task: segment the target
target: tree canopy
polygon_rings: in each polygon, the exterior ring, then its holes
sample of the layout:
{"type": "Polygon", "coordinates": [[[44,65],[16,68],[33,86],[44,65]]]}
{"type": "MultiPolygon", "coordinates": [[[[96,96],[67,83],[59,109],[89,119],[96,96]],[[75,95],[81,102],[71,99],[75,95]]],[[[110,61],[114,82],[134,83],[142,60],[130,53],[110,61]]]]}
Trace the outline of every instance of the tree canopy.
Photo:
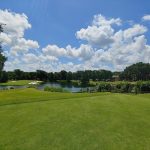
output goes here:
{"type": "Polygon", "coordinates": [[[148,63],[144,63],[141,62],[134,64],[128,67],[126,67],[126,69],[121,73],[120,78],[123,80],[133,81],[146,80],[150,80],[150,64],[148,63]]]}

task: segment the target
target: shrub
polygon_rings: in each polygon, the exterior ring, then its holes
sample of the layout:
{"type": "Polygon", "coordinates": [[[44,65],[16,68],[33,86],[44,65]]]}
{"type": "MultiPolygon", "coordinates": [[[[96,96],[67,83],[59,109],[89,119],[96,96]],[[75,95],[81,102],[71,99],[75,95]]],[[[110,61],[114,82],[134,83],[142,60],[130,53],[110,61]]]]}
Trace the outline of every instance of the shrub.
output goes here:
{"type": "Polygon", "coordinates": [[[10,89],[16,89],[14,87],[10,87],[10,89]]]}
{"type": "Polygon", "coordinates": [[[97,92],[110,92],[111,90],[111,84],[107,83],[100,83],[98,86],[97,90],[99,91],[97,92]]]}
{"type": "Polygon", "coordinates": [[[64,88],[56,87],[52,87],[46,86],[44,89],[44,91],[55,92],[67,92],[69,91],[62,89],[64,88]]]}
{"type": "Polygon", "coordinates": [[[95,87],[95,89],[98,89],[95,91],[100,92],[107,92],[122,93],[136,93],[134,94],[143,93],[150,93],[150,81],[138,81],[140,82],[133,83],[129,82],[115,83],[111,83],[111,84],[106,82],[100,83],[98,86],[98,88],[95,87]]]}
{"type": "Polygon", "coordinates": [[[136,85],[138,89],[139,94],[140,93],[149,93],[150,91],[150,81],[144,81],[146,82],[139,81],[139,83],[138,81],[136,85]]]}
{"type": "Polygon", "coordinates": [[[116,85],[116,91],[120,93],[130,93],[133,87],[134,86],[130,83],[126,82],[122,83],[120,83],[116,85]]]}

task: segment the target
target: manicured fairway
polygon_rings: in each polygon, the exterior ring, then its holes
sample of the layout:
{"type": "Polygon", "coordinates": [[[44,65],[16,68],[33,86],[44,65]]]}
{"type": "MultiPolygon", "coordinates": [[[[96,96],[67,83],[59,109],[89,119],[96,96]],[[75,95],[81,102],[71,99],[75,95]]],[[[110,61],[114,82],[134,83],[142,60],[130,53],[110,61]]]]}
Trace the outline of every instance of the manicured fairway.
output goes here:
{"type": "Polygon", "coordinates": [[[110,93],[86,94],[56,93],[43,92],[33,89],[20,89],[18,90],[6,91],[0,92],[0,150],[150,150],[150,94],[140,95],[112,94],[110,93]]]}

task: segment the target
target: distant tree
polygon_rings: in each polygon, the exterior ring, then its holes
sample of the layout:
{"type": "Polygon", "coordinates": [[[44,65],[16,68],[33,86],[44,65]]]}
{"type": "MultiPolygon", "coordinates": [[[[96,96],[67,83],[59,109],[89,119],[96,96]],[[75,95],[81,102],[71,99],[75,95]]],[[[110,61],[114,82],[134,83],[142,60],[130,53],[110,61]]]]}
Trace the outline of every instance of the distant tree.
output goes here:
{"type": "Polygon", "coordinates": [[[28,74],[30,75],[28,75],[30,80],[36,80],[37,79],[37,75],[36,72],[29,72],[28,74]]]}
{"type": "Polygon", "coordinates": [[[56,72],[52,75],[54,75],[54,81],[61,80],[61,77],[59,72],[56,72]]]}
{"type": "Polygon", "coordinates": [[[93,71],[92,71],[91,75],[91,79],[94,81],[96,81],[97,77],[96,74],[97,76],[97,71],[95,70],[93,71]]]}
{"type": "Polygon", "coordinates": [[[106,81],[111,79],[113,74],[111,71],[105,70],[101,70],[97,71],[96,75],[98,80],[101,81],[106,81]]]}
{"type": "Polygon", "coordinates": [[[67,72],[64,70],[63,69],[60,73],[60,76],[61,80],[66,80],[67,78],[67,72]]]}
{"type": "Polygon", "coordinates": [[[126,69],[120,74],[120,78],[123,80],[133,81],[146,80],[150,80],[150,64],[148,63],[144,63],[141,62],[134,64],[128,67],[126,67],[126,69]]]}
{"type": "Polygon", "coordinates": [[[79,80],[76,72],[73,72],[72,75],[72,80],[79,80]]]}
{"type": "Polygon", "coordinates": [[[81,79],[80,80],[82,85],[85,85],[89,83],[89,77],[86,71],[84,72],[82,72],[81,77],[81,79]]]}
{"type": "Polygon", "coordinates": [[[37,77],[37,79],[43,81],[47,81],[48,80],[48,76],[47,72],[46,72],[42,70],[38,70],[36,71],[37,77]]]}
{"type": "Polygon", "coordinates": [[[52,82],[54,81],[54,76],[53,72],[49,72],[51,73],[48,73],[48,80],[52,82]]]}
{"type": "Polygon", "coordinates": [[[8,78],[8,80],[15,80],[15,75],[14,71],[9,71],[7,72],[8,78]]]}
{"type": "Polygon", "coordinates": [[[83,75],[84,71],[77,71],[76,74],[77,80],[79,80],[83,79],[83,75]]]}
{"type": "Polygon", "coordinates": [[[8,81],[8,75],[6,71],[2,71],[1,73],[0,82],[3,82],[1,83],[6,82],[8,81]]]}
{"type": "Polygon", "coordinates": [[[67,75],[66,79],[68,83],[69,82],[72,80],[72,72],[68,72],[67,75]]]}
{"type": "Polygon", "coordinates": [[[17,70],[14,70],[14,75],[15,79],[14,77],[15,80],[20,80],[24,79],[24,72],[19,69],[15,69],[17,70]]]}

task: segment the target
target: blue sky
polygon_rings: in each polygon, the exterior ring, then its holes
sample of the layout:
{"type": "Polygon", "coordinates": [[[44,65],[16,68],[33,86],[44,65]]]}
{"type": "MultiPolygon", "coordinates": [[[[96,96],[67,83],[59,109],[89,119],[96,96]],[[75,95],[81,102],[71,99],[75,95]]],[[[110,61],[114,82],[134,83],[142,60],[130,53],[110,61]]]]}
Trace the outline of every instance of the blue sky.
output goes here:
{"type": "Polygon", "coordinates": [[[116,18],[119,17],[124,20],[133,20],[138,22],[144,14],[150,14],[150,7],[149,9],[150,2],[147,0],[140,1],[138,0],[100,0],[47,0],[20,0],[22,1],[14,0],[1,0],[0,9],[9,9],[14,12],[19,13],[24,13],[29,17],[29,21],[32,25],[32,29],[27,31],[25,35],[28,39],[29,38],[36,40],[40,42],[41,46],[44,46],[50,43],[53,44],[57,44],[61,46],[65,46],[71,44],[75,46],[79,44],[75,37],[75,32],[82,28],[87,26],[91,22],[94,15],[97,14],[102,14],[108,17],[112,17],[116,18]]]}
{"type": "MultiPolygon", "coordinates": [[[[100,14],[106,18],[106,20],[110,20],[112,18],[120,18],[122,21],[122,25],[114,27],[115,33],[120,30],[125,30],[132,27],[133,25],[138,24],[145,26],[148,30],[150,27],[150,20],[142,21],[142,17],[150,14],[150,10],[149,6],[150,2],[147,0],[140,1],[138,0],[113,0],[115,1],[107,0],[47,0],[1,0],[0,5],[0,9],[3,11],[7,9],[10,13],[22,14],[23,12],[27,17],[27,22],[33,26],[29,29],[24,29],[24,35],[22,38],[26,39],[30,39],[38,42],[39,46],[38,51],[43,54],[42,49],[50,45],[56,45],[60,48],[66,49],[66,45],[71,45],[72,49],[75,48],[79,49],[83,43],[84,44],[90,46],[96,51],[103,48],[105,52],[110,50],[110,44],[107,49],[103,47],[98,48],[95,50],[95,46],[85,39],[85,37],[81,38],[76,38],[76,32],[81,30],[82,28],[87,29],[88,26],[92,26],[93,19],[94,15],[100,14]],[[132,26],[130,25],[132,20],[132,26]]],[[[79,59],[76,57],[72,58],[64,57],[58,57],[59,61],[56,65],[60,64],[61,68],[55,69],[55,65],[52,67],[51,65],[51,70],[58,71],[56,70],[67,69],[63,66],[67,65],[67,63],[77,65],[81,64],[85,65],[86,61],[81,58],[79,59]]],[[[113,70],[122,69],[131,63],[127,63],[123,62],[122,67],[116,67],[115,64],[111,63],[110,60],[106,62],[101,60],[101,66],[95,65],[92,61],[93,67],[89,65],[89,69],[97,69],[106,68],[113,70]]],[[[149,33],[150,32],[146,31],[135,36],[139,36],[144,35],[148,46],[149,40],[149,33]]],[[[15,58],[20,65],[24,63],[18,58],[25,54],[18,55],[20,56],[13,57],[9,55],[10,59],[8,60],[13,61],[15,58]]],[[[32,50],[30,50],[29,54],[35,54],[38,58],[38,54],[32,50]]],[[[11,68],[6,66],[7,70],[15,69],[15,66],[11,68]]],[[[48,64],[48,61],[41,64],[43,65],[48,64]]],[[[25,70],[25,68],[19,67],[19,64],[18,64],[18,68],[25,70]]],[[[141,60],[142,62],[142,57],[134,62],[141,60]]],[[[88,69],[88,66],[85,68],[82,66],[83,69],[88,69]]],[[[133,43],[135,39],[133,35],[133,43]]],[[[8,46],[10,50],[12,46],[8,46]]],[[[51,52],[49,56],[53,56],[51,52]]],[[[74,70],[78,70],[77,66],[74,70]]],[[[72,68],[67,68],[68,71],[72,68]]],[[[35,70],[32,68],[28,70],[35,70]]],[[[39,69],[38,66],[36,69],[39,69]]]]}

